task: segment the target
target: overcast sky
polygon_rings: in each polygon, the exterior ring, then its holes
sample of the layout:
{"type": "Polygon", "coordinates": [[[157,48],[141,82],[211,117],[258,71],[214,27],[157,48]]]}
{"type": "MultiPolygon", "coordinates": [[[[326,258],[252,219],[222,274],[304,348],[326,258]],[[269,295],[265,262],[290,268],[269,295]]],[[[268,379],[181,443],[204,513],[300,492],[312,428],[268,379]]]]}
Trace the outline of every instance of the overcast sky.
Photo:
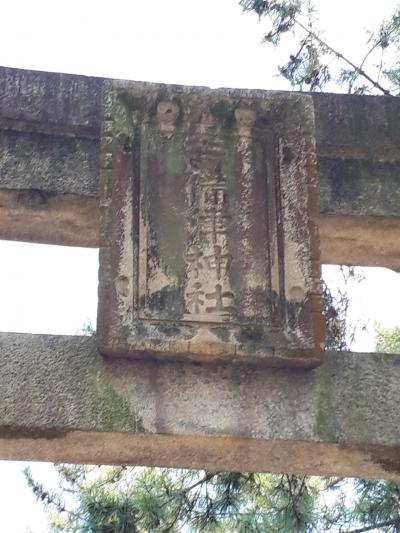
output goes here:
{"type": "MultiPolygon", "coordinates": [[[[291,49],[285,46],[278,53],[269,45],[260,45],[263,29],[256,16],[243,16],[236,0],[109,0],[1,0],[0,64],[4,66],[129,79],[199,85],[275,89],[290,89],[288,83],[277,75],[277,63],[286,61],[291,49]]],[[[0,242],[0,296],[0,331],[10,331],[73,334],[88,318],[95,324],[97,289],[97,251],[0,242]]],[[[320,10],[321,25],[325,27],[327,40],[340,51],[345,51],[355,62],[363,55],[366,28],[376,29],[382,17],[388,16],[398,2],[394,0],[367,1],[363,0],[315,1],[320,10]]],[[[28,527],[35,533],[46,531],[42,512],[24,485],[19,463],[0,464],[1,531],[21,533],[28,527]]],[[[379,320],[389,328],[398,322],[397,304],[400,299],[399,275],[380,269],[367,274],[367,281],[356,289],[352,316],[379,320]]],[[[359,338],[358,350],[373,349],[373,338],[369,333],[359,338]]],[[[37,465],[36,472],[48,481],[52,479],[48,465],[37,465]]],[[[330,267],[325,273],[334,284],[336,277],[330,267]]]]}

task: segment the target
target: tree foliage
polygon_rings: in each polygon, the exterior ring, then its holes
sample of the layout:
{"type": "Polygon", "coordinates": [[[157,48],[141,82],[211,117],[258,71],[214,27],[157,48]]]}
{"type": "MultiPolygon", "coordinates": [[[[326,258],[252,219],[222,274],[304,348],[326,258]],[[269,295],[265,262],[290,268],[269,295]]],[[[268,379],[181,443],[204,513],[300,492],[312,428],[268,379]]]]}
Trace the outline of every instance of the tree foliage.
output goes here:
{"type": "Polygon", "coordinates": [[[343,265],[338,268],[337,276],[340,277],[341,283],[337,285],[334,293],[323,278],[321,281],[322,289],[322,311],[325,318],[325,350],[340,351],[350,350],[351,344],[355,341],[355,335],[356,325],[350,323],[348,315],[350,300],[349,295],[351,291],[351,287],[361,282],[364,278],[363,272],[351,266],[345,266],[343,265]]]}
{"type": "Polygon", "coordinates": [[[61,465],[57,467],[60,480],[60,490],[48,491],[26,471],[28,483],[37,497],[49,509],[49,518],[53,531],[112,533],[110,532],[179,532],[184,528],[188,531],[233,531],[237,532],[258,531],[309,531],[314,519],[314,508],[318,491],[316,479],[296,476],[275,476],[263,474],[213,473],[202,471],[123,467],[100,467],[61,465]]]}
{"type": "Polygon", "coordinates": [[[400,61],[399,57],[400,41],[400,4],[389,19],[382,21],[375,31],[371,31],[366,35],[365,54],[359,62],[351,59],[349,54],[332,46],[325,38],[323,30],[318,26],[318,14],[312,0],[240,0],[240,4],[246,12],[256,13],[265,23],[268,28],[262,40],[277,46],[290,35],[293,39],[293,50],[286,63],[279,67],[280,74],[289,80],[292,86],[300,90],[321,91],[329,87],[343,87],[348,93],[361,94],[373,93],[389,95],[400,95],[400,61]]]}
{"type": "Polygon", "coordinates": [[[395,353],[400,354],[400,325],[391,330],[386,329],[382,328],[378,323],[376,326],[376,334],[377,340],[376,345],[376,349],[378,352],[389,353],[395,353]]]}
{"type": "Polygon", "coordinates": [[[254,532],[289,533],[307,533],[331,531],[353,533],[367,531],[400,532],[400,482],[395,482],[286,475],[235,473],[216,473],[201,471],[130,467],[107,467],[68,465],[58,465],[60,484],[57,490],[49,490],[33,479],[28,469],[25,474],[36,497],[45,505],[49,513],[49,522],[52,532],[85,533],[128,533],[205,532],[250,533],[254,532]]]}

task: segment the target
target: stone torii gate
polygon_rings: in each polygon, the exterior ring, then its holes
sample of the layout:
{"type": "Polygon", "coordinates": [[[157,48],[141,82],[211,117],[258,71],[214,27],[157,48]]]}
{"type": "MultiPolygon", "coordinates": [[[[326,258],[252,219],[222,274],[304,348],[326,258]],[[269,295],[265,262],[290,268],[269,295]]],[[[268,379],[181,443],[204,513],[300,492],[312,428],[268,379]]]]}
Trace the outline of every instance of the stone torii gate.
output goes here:
{"type": "MultiPolygon", "coordinates": [[[[266,315],[267,336],[276,331],[278,357],[262,351],[256,340],[235,344],[231,339],[243,338],[249,327],[243,328],[241,316],[251,322],[243,301],[254,293],[230,253],[238,238],[245,258],[249,235],[241,217],[237,223],[234,197],[244,175],[264,173],[282,178],[283,198],[289,198],[291,163],[298,178],[304,170],[304,187],[316,167],[320,208],[309,218],[318,223],[321,263],[379,266],[400,270],[400,99],[389,97],[221,91],[210,113],[201,112],[201,105],[214,99],[214,92],[198,90],[195,102],[180,88],[157,87],[78,76],[0,68],[0,239],[101,248],[105,255],[115,234],[110,220],[122,221],[123,204],[107,197],[107,176],[121,188],[125,157],[140,153],[140,171],[150,183],[157,163],[165,161],[159,175],[174,180],[176,166],[201,184],[180,197],[179,189],[167,205],[171,214],[190,197],[185,232],[177,245],[177,294],[182,296],[182,315],[172,341],[165,340],[171,331],[162,322],[179,311],[164,291],[167,281],[160,282],[157,268],[163,263],[170,275],[174,262],[163,249],[164,225],[172,223],[169,217],[157,225],[151,212],[145,229],[138,230],[138,287],[145,286],[132,341],[123,323],[130,310],[120,311],[134,275],[121,275],[120,264],[102,257],[100,294],[103,299],[99,351],[94,337],[0,333],[0,458],[201,468],[213,470],[288,472],[386,478],[400,477],[400,357],[392,355],[327,352],[322,361],[308,352],[310,342],[295,333],[311,325],[301,315],[302,297],[296,284],[291,307],[286,301],[276,304],[287,319],[291,340],[283,347],[270,309],[266,315]],[[246,159],[246,147],[269,145],[295,130],[299,136],[291,140],[291,156],[283,149],[283,167],[261,170],[246,159]],[[187,340],[192,321],[218,323],[205,337],[206,355],[187,340]],[[194,157],[189,146],[170,153],[170,139],[180,134],[207,140],[194,157]],[[116,100],[102,110],[101,93],[104,86],[115,88],[116,100]],[[215,277],[210,293],[210,276],[195,266],[196,257],[202,257],[215,277]],[[140,264],[141,250],[153,249],[156,241],[160,254],[140,264]],[[218,162],[232,148],[236,167],[225,167],[218,162]],[[181,116],[199,116],[194,134],[181,116]],[[107,160],[108,122],[116,141],[107,160]],[[132,127],[140,129],[141,148],[137,147],[129,132],[132,127]],[[307,137],[308,162],[302,168],[303,138],[307,137]],[[294,105],[277,128],[277,116],[283,115],[287,101],[294,105]],[[198,224],[208,225],[213,208],[212,230],[198,230],[198,224]],[[214,160],[218,180],[209,173],[208,162],[214,160]],[[305,354],[302,363],[292,359],[296,349],[305,354]],[[119,329],[117,337],[106,328],[111,321],[119,329]],[[117,280],[117,299],[115,303],[110,279],[117,280]],[[235,227],[235,232],[225,231],[224,220],[235,227]],[[201,311],[208,293],[210,304],[201,311]],[[312,161],[316,144],[317,167],[312,161]],[[180,250],[179,242],[193,247],[180,250]],[[130,118],[120,118],[128,108],[130,118]],[[234,349],[235,365],[229,360],[234,349]],[[277,111],[274,116],[265,102],[277,111]],[[100,211],[102,232],[99,241],[100,211]]],[[[169,195],[146,192],[146,181],[142,183],[149,205],[169,195]]],[[[302,273],[315,263],[313,253],[301,256],[302,273]]],[[[289,219],[292,210],[270,204],[269,208],[289,219]]],[[[311,244],[314,225],[302,237],[311,244]]],[[[273,258],[272,241],[266,238],[269,256],[273,258]]],[[[118,259],[127,253],[119,240],[118,259]]],[[[117,235],[132,237],[131,226],[117,235]]],[[[286,231],[281,250],[288,246],[286,231]]],[[[310,339],[318,345],[318,331],[310,339]]]]}

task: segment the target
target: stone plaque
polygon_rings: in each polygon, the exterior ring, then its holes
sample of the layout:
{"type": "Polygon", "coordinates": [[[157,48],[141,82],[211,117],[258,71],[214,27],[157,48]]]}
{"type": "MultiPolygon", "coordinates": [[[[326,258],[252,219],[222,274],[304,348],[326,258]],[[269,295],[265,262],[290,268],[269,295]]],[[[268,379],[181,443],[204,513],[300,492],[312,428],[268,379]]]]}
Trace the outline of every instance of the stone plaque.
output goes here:
{"type": "Polygon", "coordinates": [[[203,361],[255,362],[273,365],[312,366],[318,364],[322,358],[323,332],[319,288],[320,269],[318,241],[314,219],[317,213],[315,144],[312,100],[305,95],[255,91],[221,90],[106,81],[104,92],[102,133],[100,277],[98,331],[99,350],[104,354],[112,356],[203,361]]]}

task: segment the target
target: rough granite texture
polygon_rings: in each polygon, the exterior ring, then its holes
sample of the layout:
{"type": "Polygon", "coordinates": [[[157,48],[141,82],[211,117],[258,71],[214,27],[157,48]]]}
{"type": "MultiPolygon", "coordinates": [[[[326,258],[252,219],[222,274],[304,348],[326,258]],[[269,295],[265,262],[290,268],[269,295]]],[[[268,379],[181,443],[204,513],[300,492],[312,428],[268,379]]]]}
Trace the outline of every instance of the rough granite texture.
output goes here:
{"type": "Polygon", "coordinates": [[[43,191],[50,194],[75,194],[88,197],[94,197],[98,195],[98,172],[99,156],[98,141],[91,139],[39,133],[13,131],[13,130],[0,130],[0,176],[1,188],[22,190],[27,189],[34,189],[43,191]]]}
{"type": "Polygon", "coordinates": [[[0,115],[2,120],[7,119],[19,122],[32,122],[43,127],[63,126],[72,131],[81,129],[86,134],[99,134],[102,78],[98,78],[76,75],[44,72],[10,68],[0,66],[0,115]]]}
{"type": "Polygon", "coordinates": [[[400,149],[398,149],[398,161],[371,160],[343,158],[327,158],[319,157],[318,162],[318,169],[320,200],[320,213],[335,214],[350,215],[355,213],[359,215],[390,216],[400,216],[400,149]]]}
{"type": "Polygon", "coordinates": [[[127,402],[119,397],[108,382],[103,370],[101,358],[93,351],[93,338],[77,337],[1,334],[0,343],[1,358],[3,356],[4,380],[1,386],[2,401],[0,408],[1,425],[10,428],[21,428],[22,433],[47,428],[54,432],[67,431],[71,428],[115,430],[129,429],[135,430],[137,421],[134,413],[129,411],[127,402]],[[26,356],[21,358],[22,350],[26,350],[26,356]]]}
{"type": "Polygon", "coordinates": [[[238,366],[103,360],[96,350],[94,338],[0,333],[0,358],[2,370],[0,377],[0,456],[5,457],[101,461],[198,467],[243,469],[308,471],[323,473],[396,477],[400,472],[400,388],[400,356],[374,354],[328,353],[323,366],[313,371],[244,368],[238,366]]]}
{"type": "Polygon", "coordinates": [[[317,143],[320,147],[320,153],[326,155],[331,152],[353,153],[356,158],[359,153],[365,158],[385,156],[388,160],[399,159],[398,148],[400,144],[400,130],[398,126],[400,122],[400,103],[399,98],[393,97],[346,95],[323,93],[312,93],[314,104],[316,123],[316,130],[317,143]]]}

